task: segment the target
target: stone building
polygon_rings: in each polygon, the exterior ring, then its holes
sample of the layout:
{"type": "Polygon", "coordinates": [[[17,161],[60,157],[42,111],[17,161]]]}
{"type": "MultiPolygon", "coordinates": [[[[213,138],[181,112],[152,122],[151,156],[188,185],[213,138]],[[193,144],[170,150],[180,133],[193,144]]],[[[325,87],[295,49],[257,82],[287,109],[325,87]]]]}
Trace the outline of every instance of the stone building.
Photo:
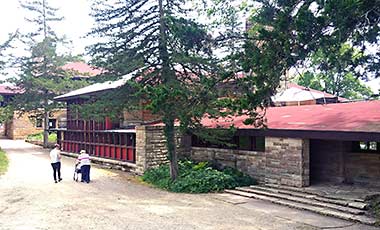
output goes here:
{"type": "MultiPolygon", "coordinates": [[[[183,136],[177,135],[177,146],[181,156],[189,157],[197,161],[209,161],[222,167],[227,166],[233,167],[252,176],[261,182],[287,185],[298,187],[304,187],[323,182],[380,185],[380,109],[380,101],[363,101],[363,102],[297,106],[271,107],[267,109],[266,116],[268,121],[266,129],[259,129],[242,124],[246,117],[230,117],[226,119],[211,120],[206,118],[202,121],[205,126],[211,128],[226,128],[233,124],[238,129],[235,135],[231,140],[233,147],[222,146],[204,142],[196,137],[183,136]]],[[[94,160],[116,164],[138,174],[142,173],[147,169],[158,165],[167,162],[165,140],[162,127],[155,116],[146,111],[140,111],[137,116],[131,116],[131,112],[125,112],[124,120],[116,124],[106,119],[102,122],[88,121],[76,118],[72,119],[69,112],[67,119],[69,125],[64,129],[57,129],[64,151],[70,153],[77,153],[82,149],[86,149],[94,160]]],[[[132,75],[127,75],[122,79],[115,82],[109,82],[97,84],[74,91],[56,98],[56,100],[66,101],[68,105],[78,103],[101,92],[116,90],[123,85],[132,75]]]]}
{"type": "MultiPolygon", "coordinates": [[[[2,135],[7,137],[11,139],[24,139],[31,134],[35,134],[43,132],[43,119],[34,112],[19,113],[18,111],[15,111],[12,119],[4,124],[1,125],[2,130],[2,135]]],[[[102,70],[90,66],[83,62],[70,62],[61,67],[71,76],[72,80],[86,79],[100,74],[102,70]]],[[[49,129],[57,128],[61,125],[59,124],[66,119],[66,110],[58,110],[51,112],[49,119],[49,129]]],[[[1,86],[0,84],[0,93],[3,97],[3,101],[0,106],[3,106],[10,101],[13,96],[19,93],[22,93],[22,90],[14,89],[16,88],[1,86]]]]}
{"type": "Polygon", "coordinates": [[[191,154],[192,159],[213,161],[220,164],[234,167],[254,177],[262,182],[302,187],[325,182],[380,186],[380,101],[363,101],[361,102],[281,107],[272,107],[267,109],[267,128],[259,130],[243,124],[245,117],[238,117],[226,119],[212,120],[204,119],[203,124],[211,128],[218,127],[228,127],[233,124],[238,127],[237,136],[242,137],[242,139],[235,149],[225,149],[210,147],[192,141],[191,154]],[[247,138],[250,138],[249,151],[247,151],[247,138]],[[266,143],[264,148],[256,143],[266,143]],[[239,148],[240,142],[244,148],[239,148]]]}

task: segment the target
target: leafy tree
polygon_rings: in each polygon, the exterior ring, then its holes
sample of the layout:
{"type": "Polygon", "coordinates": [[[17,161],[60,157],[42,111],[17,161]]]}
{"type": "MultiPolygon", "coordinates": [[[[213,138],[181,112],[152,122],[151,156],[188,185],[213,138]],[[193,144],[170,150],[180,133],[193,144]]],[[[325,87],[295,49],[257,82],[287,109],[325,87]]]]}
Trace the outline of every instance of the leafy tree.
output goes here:
{"type": "Polygon", "coordinates": [[[361,83],[358,76],[352,72],[352,67],[350,66],[361,58],[360,52],[354,52],[351,46],[344,43],[338,51],[340,53],[331,53],[326,57],[323,52],[319,50],[311,56],[311,61],[309,64],[308,71],[298,76],[296,80],[298,84],[330,93],[334,95],[344,97],[348,99],[361,99],[371,96],[373,93],[370,88],[361,83]]]}
{"type": "MultiPolygon", "coordinates": [[[[378,1],[360,0],[339,1],[327,0],[313,1],[300,1],[296,0],[284,1],[260,0],[255,2],[253,11],[249,21],[250,27],[241,60],[242,66],[245,71],[250,71],[255,74],[252,80],[247,78],[245,83],[253,82],[257,83],[257,90],[268,96],[274,93],[280,80],[286,77],[290,68],[305,68],[315,65],[321,73],[332,76],[336,82],[343,82],[350,78],[377,76],[379,69],[379,50],[369,52],[372,47],[377,47],[379,39],[379,20],[380,5],[378,1]],[[317,58],[319,60],[313,63],[313,58],[317,58]]],[[[246,98],[248,102],[255,100],[249,93],[246,98]]],[[[337,94],[338,88],[332,89],[333,93],[337,94]]],[[[251,107],[247,102],[247,109],[251,107]]]]}
{"type": "Polygon", "coordinates": [[[32,32],[22,36],[23,41],[29,46],[30,56],[22,57],[20,60],[22,74],[17,78],[10,79],[10,81],[23,90],[23,94],[16,96],[12,102],[14,109],[20,113],[31,112],[37,116],[43,118],[44,136],[44,147],[47,147],[48,141],[49,116],[52,111],[58,107],[57,103],[53,101],[53,97],[84,85],[70,80],[70,79],[60,67],[64,64],[64,58],[57,54],[56,48],[58,43],[63,42],[56,35],[50,23],[62,21],[62,18],[57,16],[58,9],[49,6],[47,0],[36,0],[38,1],[25,2],[20,5],[25,9],[28,10],[30,15],[34,15],[34,18],[28,18],[25,20],[35,27],[32,32]]]}

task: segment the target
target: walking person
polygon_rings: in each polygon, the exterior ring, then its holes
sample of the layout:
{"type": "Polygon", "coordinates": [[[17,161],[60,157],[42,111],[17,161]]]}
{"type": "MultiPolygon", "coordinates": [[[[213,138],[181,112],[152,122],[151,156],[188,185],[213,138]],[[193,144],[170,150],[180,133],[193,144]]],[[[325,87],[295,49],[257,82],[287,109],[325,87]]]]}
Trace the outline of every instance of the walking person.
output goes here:
{"type": "Polygon", "coordinates": [[[89,183],[90,181],[90,173],[91,163],[89,154],[87,154],[85,150],[81,150],[77,160],[77,163],[80,163],[81,173],[81,182],[84,182],[89,183]]]}
{"type": "Polygon", "coordinates": [[[51,167],[52,165],[53,171],[53,176],[55,183],[62,181],[61,174],[61,155],[60,146],[59,144],[55,144],[55,148],[50,151],[51,167]],[[58,181],[57,179],[58,176],[58,181]]]}

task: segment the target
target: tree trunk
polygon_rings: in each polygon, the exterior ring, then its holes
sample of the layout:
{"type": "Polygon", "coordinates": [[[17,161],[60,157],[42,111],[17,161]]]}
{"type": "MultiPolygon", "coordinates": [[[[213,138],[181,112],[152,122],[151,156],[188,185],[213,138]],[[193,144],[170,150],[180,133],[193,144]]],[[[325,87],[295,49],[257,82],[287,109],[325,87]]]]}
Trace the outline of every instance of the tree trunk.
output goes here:
{"type": "Polygon", "coordinates": [[[46,109],[44,112],[43,124],[44,122],[43,128],[44,126],[43,141],[43,146],[44,148],[48,148],[48,144],[49,128],[49,113],[46,109]]]}
{"type": "Polygon", "coordinates": [[[169,120],[165,121],[165,126],[164,130],[167,144],[168,155],[170,162],[170,174],[171,178],[173,181],[177,179],[179,170],[178,169],[178,158],[176,150],[175,134],[174,119],[167,119],[169,120]]]}
{"type": "MultiPolygon", "coordinates": [[[[159,55],[162,62],[162,83],[169,88],[173,86],[175,75],[170,68],[170,63],[169,54],[167,46],[168,43],[167,30],[163,0],[159,0],[160,27],[159,50],[159,55]]],[[[170,161],[170,176],[173,181],[177,179],[178,175],[178,159],[176,151],[175,134],[175,129],[174,125],[175,115],[173,115],[173,106],[169,106],[173,98],[167,97],[167,101],[165,102],[169,104],[165,106],[171,110],[169,111],[165,111],[163,119],[165,124],[164,131],[167,143],[168,157],[170,161]]]]}

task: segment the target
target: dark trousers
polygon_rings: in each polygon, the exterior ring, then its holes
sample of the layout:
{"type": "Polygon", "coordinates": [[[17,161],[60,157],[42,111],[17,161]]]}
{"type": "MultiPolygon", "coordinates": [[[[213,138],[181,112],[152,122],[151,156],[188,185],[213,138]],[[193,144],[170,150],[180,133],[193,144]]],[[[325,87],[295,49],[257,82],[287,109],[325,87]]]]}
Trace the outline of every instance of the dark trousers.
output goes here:
{"type": "Polygon", "coordinates": [[[89,183],[90,181],[90,165],[84,165],[82,166],[81,167],[81,181],[83,181],[89,183]]]}
{"type": "Polygon", "coordinates": [[[53,170],[53,176],[55,181],[57,181],[56,173],[57,175],[58,173],[58,179],[61,179],[61,173],[60,168],[61,170],[61,162],[57,162],[55,163],[51,163],[53,170]]]}

